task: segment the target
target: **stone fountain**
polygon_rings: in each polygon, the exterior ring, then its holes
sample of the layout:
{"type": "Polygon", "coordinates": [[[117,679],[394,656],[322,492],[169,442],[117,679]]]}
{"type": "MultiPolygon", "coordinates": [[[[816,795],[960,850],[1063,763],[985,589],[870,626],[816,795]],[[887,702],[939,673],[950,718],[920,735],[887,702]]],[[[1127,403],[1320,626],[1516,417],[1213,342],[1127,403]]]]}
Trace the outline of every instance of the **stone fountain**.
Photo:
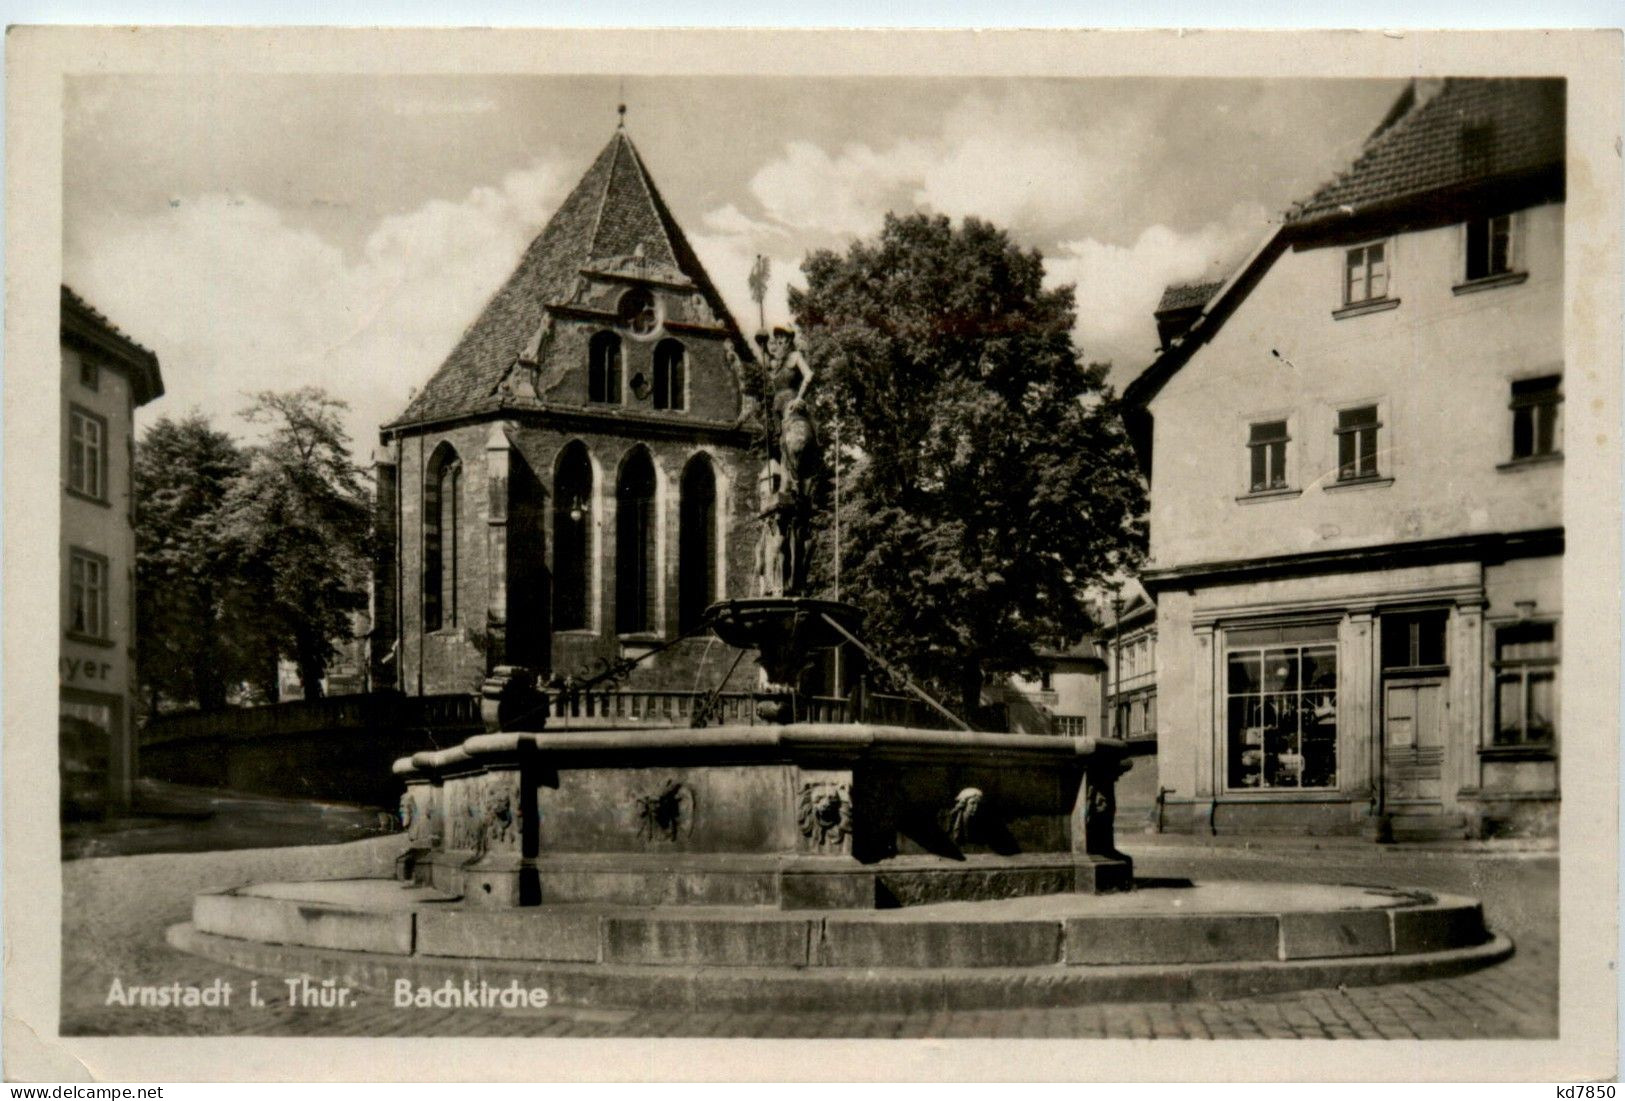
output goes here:
{"type": "Polygon", "coordinates": [[[411,844],[400,865],[402,877],[489,907],[585,902],[682,905],[765,905],[788,909],[883,908],[924,902],[1126,888],[1132,867],[1113,842],[1114,784],[1123,767],[1123,745],[1105,740],[798,722],[800,676],[815,656],[846,642],[879,660],[858,636],[862,618],[855,606],[807,594],[814,486],[823,469],[817,433],[803,398],[811,373],[787,336],[777,335],[767,350],[774,395],[766,441],[754,595],[710,607],[704,621],[724,644],[756,654],[761,674],[755,712],[765,725],[555,732],[545,729],[545,707],[525,670],[504,669],[486,685],[488,733],[449,750],[416,754],[394,766],[406,789],[400,809],[411,844]]]}
{"type": "Polygon", "coordinates": [[[671,728],[548,730],[548,700],[529,671],[500,668],[485,688],[487,734],[395,762],[406,842],[393,879],[256,884],[197,896],[192,921],[169,930],[174,946],[255,970],[313,975],[366,989],[457,990],[511,981],[559,1004],[877,1010],[1068,1004],[1116,999],[1213,997],[1324,985],[1382,982],[1462,971],[1506,958],[1511,943],[1488,934],[1477,902],[1414,891],[1235,883],[1134,889],[1131,862],[1114,843],[1115,783],[1125,766],[1123,744],[1105,739],[974,733],[934,702],[953,730],[803,721],[802,673],[817,652],[843,642],[882,662],[862,641],[857,609],[806,592],[817,435],[802,398],[810,373],[785,339],[768,349],[775,392],[764,471],[756,595],[713,605],[705,622],[724,643],[758,654],[757,723],[671,728]]]}

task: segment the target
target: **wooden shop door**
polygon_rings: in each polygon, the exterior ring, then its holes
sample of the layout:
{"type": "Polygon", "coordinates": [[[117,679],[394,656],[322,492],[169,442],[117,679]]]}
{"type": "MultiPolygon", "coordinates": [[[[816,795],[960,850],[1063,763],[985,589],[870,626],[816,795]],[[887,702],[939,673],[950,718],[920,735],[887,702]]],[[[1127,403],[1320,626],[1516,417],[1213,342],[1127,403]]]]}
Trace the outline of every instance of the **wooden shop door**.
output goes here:
{"type": "Polygon", "coordinates": [[[1384,687],[1384,778],[1386,801],[1391,810],[1427,813],[1442,810],[1446,717],[1446,681],[1438,679],[1412,680],[1388,680],[1384,687]]]}

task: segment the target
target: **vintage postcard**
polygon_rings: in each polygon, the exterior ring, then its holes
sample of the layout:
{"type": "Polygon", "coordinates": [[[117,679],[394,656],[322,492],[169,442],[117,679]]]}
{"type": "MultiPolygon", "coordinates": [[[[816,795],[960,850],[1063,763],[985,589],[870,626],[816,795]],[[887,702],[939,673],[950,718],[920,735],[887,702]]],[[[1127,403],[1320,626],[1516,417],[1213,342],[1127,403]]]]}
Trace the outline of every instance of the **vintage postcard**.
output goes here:
{"type": "Polygon", "coordinates": [[[8,35],[5,448],[5,1057],[13,1080],[720,1078],[1596,1080],[1616,1075],[1620,435],[1620,34],[1611,31],[1431,33],[120,30],[18,27],[8,35]],[[651,1037],[676,1040],[660,1064],[623,1054],[651,1037]]]}

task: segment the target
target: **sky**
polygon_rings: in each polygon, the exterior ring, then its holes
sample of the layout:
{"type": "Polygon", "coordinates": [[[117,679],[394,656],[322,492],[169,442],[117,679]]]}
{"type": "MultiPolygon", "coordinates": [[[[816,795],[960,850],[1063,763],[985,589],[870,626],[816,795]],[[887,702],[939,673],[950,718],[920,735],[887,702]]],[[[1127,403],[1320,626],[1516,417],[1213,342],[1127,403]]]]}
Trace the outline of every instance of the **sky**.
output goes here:
{"type": "Polygon", "coordinates": [[[622,101],[628,130],[664,197],[738,320],[751,332],[758,316],[746,283],[755,256],[770,259],[767,323],[788,321],[785,292],[808,252],[876,235],[887,211],[984,217],[1044,255],[1049,283],[1076,286],[1076,341],[1086,361],[1110,361],[1118,388],[1152,360],[1156,344],[1153,308],[1167,283],[1224,276],[1262,240],[1282,211],[1349,164],[1402,86],[1393,80],[803,78],[285,75],[73,76],[66,87],[64,147],[64,281],[160,358],[167,394],[138,413],[138,426],[197,410],[233,434],[251,434],[235,415],[257,391],[317,384],[350,405],[346,423],[360,461],[440,363],[613,132],[622,101]]]}

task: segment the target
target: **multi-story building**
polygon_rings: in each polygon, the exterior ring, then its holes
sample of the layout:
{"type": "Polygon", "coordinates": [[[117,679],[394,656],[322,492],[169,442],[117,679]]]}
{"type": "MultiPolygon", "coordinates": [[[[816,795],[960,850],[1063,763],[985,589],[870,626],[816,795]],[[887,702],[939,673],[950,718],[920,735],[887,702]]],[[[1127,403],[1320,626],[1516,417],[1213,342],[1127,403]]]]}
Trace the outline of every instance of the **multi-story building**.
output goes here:
{"type": "Polygon", "coordinates": [[[1085,639],[1069,648],[1039,651],[1042,666],[1034,677],[1012,675],[995,695],[1003,705],[1008,729],[1013,733],[1031,733],[1081,737],[1101,734],[1102,660],[1093,641],[1085,639]]]}
{"type": "Polygon", "coordinates": [[[1098,638],[1104,664],[1103,731],[1107,735],[1136,742],[1150,739],[1153,753],[1157,730],[1156,689],[1156,607],[1139,583],[1130,581],[1118,592],[1100,602],[1098,638]]]}
{"type": "Polygon", "coordinates": [[[1157,601],[1160,774],[1169,796],[1168,828],[1419,836],[1555,831],[1558,787],[1562,559],[1564,86],[1562,81],[1457,79],[1411,84],[1375,130],[1350,168],[1296,207],[1245,264],[1165,332],[1166,350],[1124,393],[1129,427],[1151,485],[1151,554],[1143,581],[1157,601]]]}
{"type": "Polygon", "coordinates": [[[696,625],[705,607],[722,597],[750,595],[759,468],[745,393],[752,353],[624,131],[618,129],[502,286],[400,417],[383,428],[378,460],[378,522],[388,545],[375,567],[373,684],[417,694],[471,692],[495,665],[512,664],[560,674],[591,674],[626,658],[649,655],[628,680],[628,687],[706,690],[727,673],[728,654],[698,637],[666,647],[696,625]]]}
{"type": "Polygon", "coordinates": [[[1158,768],[1157,655],[1156,606],[1140,584],[1131,579],[1096,601],[1097,641],[1103,666],[1100,719],[1102,734],[1126,741],[1132,767],[1118,783],[1118,806],[1132,823],[1143,813],[1153,829],[1161,828],[1161,786],[1158,768]]]}
{"type": "Polygon", "coordinates": [[[163,387],[157,356],[124,334],[65,285],[60,300],[62,419],[61,591],[63,626],[59,666],[59,762],[64,810],[88,813],[129,803],[136,769],[133,702],[135,697],[134,496],[134,409],[162,395],[163,387]]]}

